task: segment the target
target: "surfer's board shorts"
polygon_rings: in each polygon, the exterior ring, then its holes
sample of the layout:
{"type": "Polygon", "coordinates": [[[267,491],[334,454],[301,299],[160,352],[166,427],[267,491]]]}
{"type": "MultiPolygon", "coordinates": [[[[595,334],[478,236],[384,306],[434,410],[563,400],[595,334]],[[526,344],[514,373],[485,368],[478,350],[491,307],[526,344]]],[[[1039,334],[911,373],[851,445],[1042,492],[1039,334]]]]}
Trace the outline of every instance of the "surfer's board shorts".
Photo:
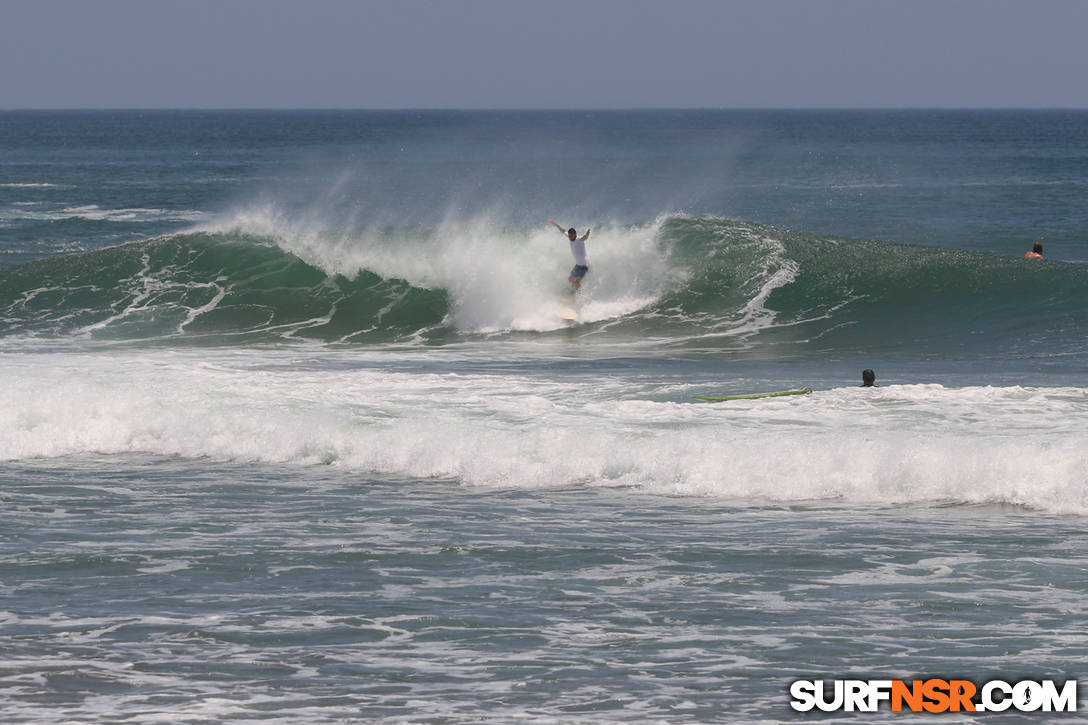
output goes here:
{"type": "Polygon", "coordinates": [[[571,269],[570,275],[579,279],[584,278],[588,270],[588,266],[582,265],[576,265],[571,269]]]}

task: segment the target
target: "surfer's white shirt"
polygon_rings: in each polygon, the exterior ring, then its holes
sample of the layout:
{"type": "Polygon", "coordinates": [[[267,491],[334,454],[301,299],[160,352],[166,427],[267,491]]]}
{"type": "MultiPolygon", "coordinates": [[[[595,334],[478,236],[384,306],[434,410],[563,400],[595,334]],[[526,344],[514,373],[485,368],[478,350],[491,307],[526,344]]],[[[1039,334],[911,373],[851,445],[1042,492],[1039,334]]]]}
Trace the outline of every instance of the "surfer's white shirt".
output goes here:
{"type": "Polygon", "coordinates": [[[571,240],[570,243],[571,252],[574,258],[575,264],[583,266],[588,266],[585,243],[584,238],[578,238],[580,239],[571,240]]]}

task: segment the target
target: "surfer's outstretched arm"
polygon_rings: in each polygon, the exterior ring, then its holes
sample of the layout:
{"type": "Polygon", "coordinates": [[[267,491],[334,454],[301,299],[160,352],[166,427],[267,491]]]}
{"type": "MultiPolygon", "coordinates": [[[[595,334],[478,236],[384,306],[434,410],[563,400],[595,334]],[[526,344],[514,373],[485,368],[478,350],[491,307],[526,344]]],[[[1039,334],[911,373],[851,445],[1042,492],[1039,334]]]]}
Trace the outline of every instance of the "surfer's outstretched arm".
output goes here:
{"type": "Polygon", "coordinates": [[[590,235],[590,233],[591,229],[587,229],[586,233],[581,237],[581,241],[586,241],[590,235]]]}
{"type": "Polygon", "coordinates": [[[556,227],[561,233],[566,234],[567,232],[565,229],[554,220],[553,219],[549,219],[549,223],[556,227]]]}

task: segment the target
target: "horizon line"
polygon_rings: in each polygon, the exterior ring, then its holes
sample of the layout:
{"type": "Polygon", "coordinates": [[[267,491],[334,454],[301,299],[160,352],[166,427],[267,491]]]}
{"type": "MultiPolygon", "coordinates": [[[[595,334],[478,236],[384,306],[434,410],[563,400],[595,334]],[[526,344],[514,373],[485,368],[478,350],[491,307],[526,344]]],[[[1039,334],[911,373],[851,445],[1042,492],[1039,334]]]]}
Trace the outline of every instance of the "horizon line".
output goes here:
{"type": "Polygon", "coordinates": [[[784,112],[830,111],[862,112],[867,111],[949,111],[954,112],[989,111],[1088,111],[1088,106],[694,106],[556,107],[521,107],[517,106],[473,107],[406,106],[402,107],[298,106],[77,106],[58,107],[20,107],[0,108],[2,113],[33,112],[287,112],[547,112],[553,113],[574,112],[637,112],[660,111],[707,112],[784,112]]]}

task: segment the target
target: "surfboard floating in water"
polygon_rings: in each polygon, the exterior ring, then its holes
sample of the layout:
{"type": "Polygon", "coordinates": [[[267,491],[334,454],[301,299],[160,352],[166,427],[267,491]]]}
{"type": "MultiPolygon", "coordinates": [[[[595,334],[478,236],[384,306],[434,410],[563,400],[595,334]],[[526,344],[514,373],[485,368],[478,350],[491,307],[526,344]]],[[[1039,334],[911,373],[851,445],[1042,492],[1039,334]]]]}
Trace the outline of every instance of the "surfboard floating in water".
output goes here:
{"type": "Polygon", "coordinates": [[[807,394],[813,392],[812,388],[802,388],[804,389],[738,395],[724,396],[693,396],[701,400],[716,402],[736,400],[756,399],[772,397],[778,397],[807,394]]]}

